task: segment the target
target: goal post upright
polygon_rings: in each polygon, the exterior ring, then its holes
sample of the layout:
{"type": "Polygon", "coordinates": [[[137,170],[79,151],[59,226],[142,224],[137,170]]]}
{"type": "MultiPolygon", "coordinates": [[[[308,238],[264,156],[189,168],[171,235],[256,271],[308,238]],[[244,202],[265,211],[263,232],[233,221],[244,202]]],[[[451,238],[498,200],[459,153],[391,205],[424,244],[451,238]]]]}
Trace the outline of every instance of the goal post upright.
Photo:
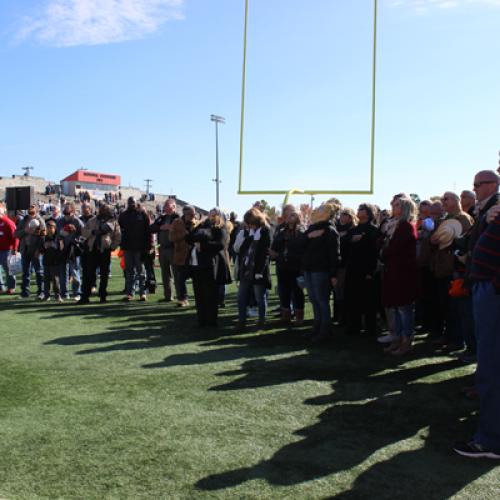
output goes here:
{"type": "Polygon", "coordinates": [[[243,189],[244,144],[245,122],[245,110],[247,63],[249,11],[250,0],[244,0],[244,18],[243,51],[242,83],[241,92],[240,138],[239,168],[238,183],[238,194],[243,195],[284,195],[288,197],[293,192],[297,193],[300,192],[307,195],[319,195],[323,194],[328,195],[332,194],[339,195],[370,195],[374,193],[375,165],[376,113],[376,102],[377,56],[378,14],[378,0],[373,0],[373,36],[372,59],[371,118],[370,149],[370,172],[369,189],[361,190],[314,190],[304,189],[254,190],[243,189]]]}

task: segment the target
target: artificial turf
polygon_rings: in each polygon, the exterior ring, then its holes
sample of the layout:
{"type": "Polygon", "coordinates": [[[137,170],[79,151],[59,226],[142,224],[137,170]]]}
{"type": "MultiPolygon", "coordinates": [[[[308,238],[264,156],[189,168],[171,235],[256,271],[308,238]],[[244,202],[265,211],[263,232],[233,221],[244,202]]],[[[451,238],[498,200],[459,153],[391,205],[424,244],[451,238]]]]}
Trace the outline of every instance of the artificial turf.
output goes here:
{"type": "Polygon", "coordinates": [[[198,330],[193,308],[185,310],[157,302],[162,293],[149,297],[148,302],[121,303],[122,278],[116,270],[109,303],[79,306],[1,296],[0,307],[0,498],[15,499],[65,498],[69,499],[278,498],[427,498],[500,498],[500,469],[494,461],[462,459],[450,450],[454,441],[472,436],[479,404],[461,398],[460,387],[470,384],[473,367],[463,367],[450,356],[437,355],[422,336],[411,355],[400,360],[383,353],[374,340],[365,336],[347,337],[339,327],[331,343],[313,347],[300,336],[309,326],[285,330],[271,317],[266,330],[234,334],[235,298],[232,287],[217,330],[198,330]]]}

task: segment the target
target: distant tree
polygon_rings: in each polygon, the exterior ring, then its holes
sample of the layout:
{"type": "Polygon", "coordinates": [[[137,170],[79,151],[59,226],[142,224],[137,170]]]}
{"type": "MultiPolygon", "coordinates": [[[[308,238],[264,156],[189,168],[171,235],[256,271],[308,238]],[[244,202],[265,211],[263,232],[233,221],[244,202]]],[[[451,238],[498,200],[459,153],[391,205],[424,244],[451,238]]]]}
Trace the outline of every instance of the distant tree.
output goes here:
{"type": "Polygon", "coordinates": [[[301,204],[300,207],[300,212],[303,224],[308,225],[310,221],[311,215],[312,210],[310,205],[308,204],[301,204]]]}
{"type": "Polygon", "coordinates": [[[266,200],[262,199],[257,201],[253,204],[253,207],[255,207],[262,211],[266,215],[270,222],[274,223],[277,221],[279,214],[278,210],[274,206],[270,206],[270,205],[266,200]]]}

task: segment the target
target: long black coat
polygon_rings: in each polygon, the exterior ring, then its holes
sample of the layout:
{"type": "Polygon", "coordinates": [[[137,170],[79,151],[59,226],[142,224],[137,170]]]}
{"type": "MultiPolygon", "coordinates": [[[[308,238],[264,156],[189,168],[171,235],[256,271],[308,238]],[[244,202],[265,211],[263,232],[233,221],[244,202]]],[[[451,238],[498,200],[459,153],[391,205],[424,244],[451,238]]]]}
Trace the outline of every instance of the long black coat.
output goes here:
{"type": "Polygon", "coordinates": [[[245,239],[239,250],[238,258],[239,280],[251,280],[252,284],[263,285],[270,289],[272,286],[269,261],[269,251],[271,243],[270,232],[267,226],[260,227],[260,237],[258,241],[254,241],[254,237],[245,229],[245,239]],[[262,276],[262,278],[255,278],[256,275],[262,276]],[[251,277],[247,276],[250,272],[251,277]]]}
{"type": "Polygon", "coordinates": [[[228,259],[227,249],[228,237],[226,228],[214,226],[208,220],[196,227],[194,231],[186,236],[187,242],[191,244],[199,243],[199,250],[197,253],[198,267],[202,269],[212,269],[214,277],[217,284],[228,284],[232,282],[228,259]]]}

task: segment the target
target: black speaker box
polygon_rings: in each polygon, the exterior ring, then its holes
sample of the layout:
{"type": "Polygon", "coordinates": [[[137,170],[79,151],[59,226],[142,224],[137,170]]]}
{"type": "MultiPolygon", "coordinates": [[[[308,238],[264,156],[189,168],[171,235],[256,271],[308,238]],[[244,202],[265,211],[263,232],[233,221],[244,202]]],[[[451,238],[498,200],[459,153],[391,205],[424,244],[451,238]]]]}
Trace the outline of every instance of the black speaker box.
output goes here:
{"type": "Polygon", "coordinates": [[[20,187],[6,187],[6,201],[8,211],[27,210],[34,202],[34,186],[24,186],[20,187]]]}

